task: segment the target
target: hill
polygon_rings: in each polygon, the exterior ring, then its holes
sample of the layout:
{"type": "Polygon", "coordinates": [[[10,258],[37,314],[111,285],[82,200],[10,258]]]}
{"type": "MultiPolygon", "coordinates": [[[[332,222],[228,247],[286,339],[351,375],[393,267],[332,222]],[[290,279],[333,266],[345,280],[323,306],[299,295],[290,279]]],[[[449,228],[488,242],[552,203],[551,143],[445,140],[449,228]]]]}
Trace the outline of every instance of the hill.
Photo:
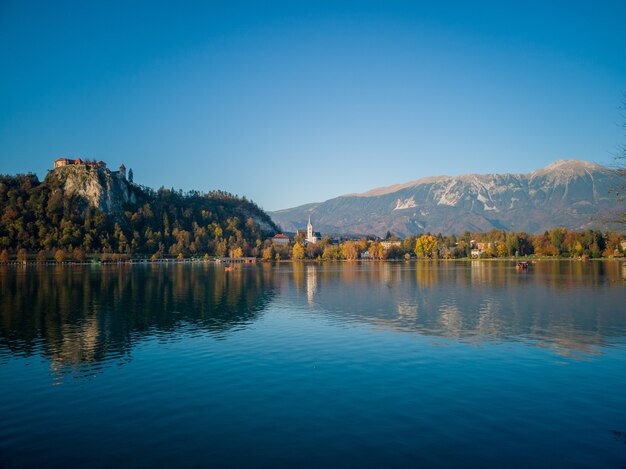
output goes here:
{"type": "Polygon", "coordinates": [[[546,167],[527,174],[470,174],[453,177],[447,176],[429,177],[387,187],[374,189],[362,194],[350,194],[325,201],[269,213],[284,230],[291,231],[304,227],[310,214],[316,230],[335,234],[371,234],[382,236],[388,231],[404,236],[421,232],[444,233],[460,233],[464,231],[485,231],[499,229],[537,233],[556,226],[561,226],[574,230],[609,227],[612,214],[619,207],[608,192],[615,184],[615,171],[593,163],[573,160],[560,160],[546,167]]]}
{"type": "Polygon", "coordinates": [[[21,249],[31,253],[40,252],[52,253],[60,250],[67,254],[108,253],[154,256],[225,255],[238,249],[242,255],[256,255],[263,240],[278,230],[268,214],[246,198],[219,191],[203,193],[193,191],[188,193],[162,188],[155,190],[135,184],[128,180],[124,171],[109,171],[104,164],[86,162],[68,164],[49,171],[43,182],[33,174],[0,177],[0,248],[15,252],[21,249]]]}

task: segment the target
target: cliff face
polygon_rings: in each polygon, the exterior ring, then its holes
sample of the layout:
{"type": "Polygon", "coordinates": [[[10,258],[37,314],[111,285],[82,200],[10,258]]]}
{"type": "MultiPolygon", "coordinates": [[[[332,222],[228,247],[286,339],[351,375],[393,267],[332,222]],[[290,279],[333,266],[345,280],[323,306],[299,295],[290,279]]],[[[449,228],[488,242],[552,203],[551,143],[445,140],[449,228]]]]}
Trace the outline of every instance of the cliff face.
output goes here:
{"type": "Polygon", "coordinates": [[[118,212],[124,205],[129,203],[134,204],[138,202],[138,193],[120,172],[112,172],[83,165],[68,165],[50,171],[46,178],[47,182],[61,188],[66,196],[81,196],[92,206],[97,208],[106,213],[118,212]]]}
{"type": "Polygon", "coordinates": [[[497,174],[430,177],[388,187],[375,189],[363,194],[351,194],[326,201],[271,213],[274,220],[289,232],[304,226],[310,214],[315,228],[325,233],[372,234],[382,236],[389,230],[402,236],[422,232],[460,233],[464,231],[487,231],[493,228],[537,233],[558,225],[571,229],[606,228],[618,207],[608,191],[615,185],[615,173],[607,168],[583,161],[558,161],[544,168],[527,174],[497,174]]]}

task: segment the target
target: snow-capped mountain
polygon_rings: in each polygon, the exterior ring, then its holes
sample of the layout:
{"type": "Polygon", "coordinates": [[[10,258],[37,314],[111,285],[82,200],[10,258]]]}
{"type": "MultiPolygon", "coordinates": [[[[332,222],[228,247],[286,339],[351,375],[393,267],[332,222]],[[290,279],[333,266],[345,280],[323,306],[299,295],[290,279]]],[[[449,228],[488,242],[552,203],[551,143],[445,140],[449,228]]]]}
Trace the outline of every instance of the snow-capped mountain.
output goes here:
{"type": "Polygon", "coordinates": [[[401,236],[428,231],[434,233],[460,233],[464,231],[486,231],[494,228],[535,233],[557,226],[564,226],[570,229],[606,228],[613,217],[611,213],[622,210],[608,191],[617,184],[615,171],[597,164],[574,160],[559,160],[546,167],[527,174],[471,174],[453,177],[445,176],[423,178],[406,183],[376,189],[360,194],[350,194],[325,201],[269,213],[285,231],[294,231],[305,226],[309,214],[316,230],[330,234],[373,234],[382,236],[389,230],[401,236]]]}

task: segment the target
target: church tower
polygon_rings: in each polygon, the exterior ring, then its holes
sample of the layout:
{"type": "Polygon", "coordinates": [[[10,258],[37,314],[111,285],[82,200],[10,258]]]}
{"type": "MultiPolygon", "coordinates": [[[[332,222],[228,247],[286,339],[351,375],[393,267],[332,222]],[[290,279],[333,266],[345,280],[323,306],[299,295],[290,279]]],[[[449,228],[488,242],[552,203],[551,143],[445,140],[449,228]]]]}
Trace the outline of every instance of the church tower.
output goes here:
{"type": "Polygon", "coordinates": [[[307,231],[307,240],[312,240],[313,238],[313,229],[310,218],[310,214],[308,218],[307,231]]]}

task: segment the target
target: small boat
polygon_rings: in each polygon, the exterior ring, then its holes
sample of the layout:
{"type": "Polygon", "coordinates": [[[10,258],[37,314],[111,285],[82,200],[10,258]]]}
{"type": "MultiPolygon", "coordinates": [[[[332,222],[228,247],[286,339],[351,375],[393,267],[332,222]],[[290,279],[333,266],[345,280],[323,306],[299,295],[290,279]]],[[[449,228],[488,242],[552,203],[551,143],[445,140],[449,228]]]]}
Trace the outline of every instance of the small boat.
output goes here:
{"type": "Polygon", "coordinates": [[[524,271],[529,269],[529,263],[525,261],[521,261],[516,264],[516,270],[520,271],[524,271]]]}

